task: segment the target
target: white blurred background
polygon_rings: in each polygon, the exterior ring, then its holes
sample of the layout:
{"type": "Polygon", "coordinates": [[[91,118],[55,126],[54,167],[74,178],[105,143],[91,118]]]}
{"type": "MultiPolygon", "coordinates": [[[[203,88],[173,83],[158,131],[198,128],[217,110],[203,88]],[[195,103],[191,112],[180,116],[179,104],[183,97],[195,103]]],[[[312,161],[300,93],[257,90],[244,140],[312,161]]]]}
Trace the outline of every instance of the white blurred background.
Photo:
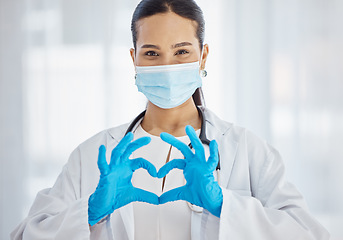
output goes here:
{"type": "MultiPolygon", "coordinates": [[[[134,82],[134,70],[128,51],[132,46],[130,22],[137,0],[0,0],[0,211],[0,239],[9,239],[9,233],[27,214],[36,194],[40,189],[52,186],[72,150],[85,140],[100,131],[129,121],[144,109],[146,101],[144,96],[137,91],[134,82]]],[[[287,168],[288,179],[296,185],[305,197],[312,213],[330,232],[333,240],[343,239],[343,93],[343,0],[197,0],[204,12],[206,21],[206,41],[211,47],[207,66],[208,76],[204,81],[204,90],[207,106],[223,119],[248,128],[277,148],[282,155],[287,168]]]]}

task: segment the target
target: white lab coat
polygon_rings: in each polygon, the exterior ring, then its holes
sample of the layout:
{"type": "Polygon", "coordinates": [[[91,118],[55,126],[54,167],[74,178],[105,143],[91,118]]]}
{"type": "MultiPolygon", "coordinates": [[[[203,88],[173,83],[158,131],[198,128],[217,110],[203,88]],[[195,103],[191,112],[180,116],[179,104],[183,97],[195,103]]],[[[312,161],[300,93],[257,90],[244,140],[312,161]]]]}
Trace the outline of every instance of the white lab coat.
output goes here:
{"type": "MultiPolygon", "coordinates": [[[[205,210],[201,213],[192,212],[191,227],[192,239],[208,239],[207,236],[217,235],[219,239],[275,240],[290,239],[329,239],[329,234],[309,213],[302,197],[293,185],[284,180],[284,166],[278,152],[273,148],[247,130],[221,120],[206,108],[204,112],[206,120],[206,133],[209,140],[215,139],[218,143],[221,163],[220,182],[223,194],[223,203],[220,219],[214,216],[205,210]],[[219,232],[210,234],[211,229],[218,229],[209,226],[219,223],[219,232]]],[[[107,149],[113,149],[125,134],[128,124],[102,131],[81,144],[74,150],[53,187],[39,192],[30,211],[28,216],[11,234],[11,239],[121,239],[134,239],[134,217],[132,204],[127,205],[115,211],[101,222],[92,227],[88,226],[88,197],[95,191],[99,178],[99,171],[97,165],[98,149],[101,144],[105,145],[107,149]]],[[[109,161],[111,151],[107,151],[107,158],[109,161]]]]}

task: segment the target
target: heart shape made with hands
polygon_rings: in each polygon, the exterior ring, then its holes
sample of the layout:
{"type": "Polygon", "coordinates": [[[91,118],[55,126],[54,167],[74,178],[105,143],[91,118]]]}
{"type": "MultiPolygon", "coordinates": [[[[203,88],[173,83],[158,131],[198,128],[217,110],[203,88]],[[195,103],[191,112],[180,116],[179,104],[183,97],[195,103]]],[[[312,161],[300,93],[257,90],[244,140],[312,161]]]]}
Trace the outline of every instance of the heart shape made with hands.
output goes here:
{"type": "Polygon", "coordinates": [[[177,169],[183,170],[183,174],[186,180],[186,184],[168,191],[159,196],[159,204],[162,204],[173,201],[182,200],[206,209],[216,216],[220,215],[222,200],[222,191],[217,181],[215,181],[213,174],[219,161],[218,146],[215,140],[211,141],[209,145],[210,155],[206,162],[205,150],[201,141],[194,130],[191,126],[186,126],[186,132],[195,151],[194,154],[189,146],[175,138],[175,137],[167,133],[161,133],[160,137],[164,141],[170,144],[179,150],[184,155],[184,159],[175,159],[167,163],[158,170],[157,177],[159,178],[163,178],[172,170],[176,168],[177,169]]]}
{"type": "Polygon", "coordinates": [[[129,159],[130,155],[139,148],[150,143],[150,137],[143,137],[133,141],[133,133],[128,133],[118,144],[112,151],[110,163],[107,165],[106,156],[106,149],[104,145],[100,146],[98,160],[98,167],[100,171],[100,179],[97,187],[94,193],[89,198],[88,205],[89,223],[92,225],[115,210],[130,203],[135,201],[144,202],[157,205],[166,203],[171,201],[184,200],[190,203],[206,209],[216,216],[220,216],[221,207],[223,198],[221,188],[214,178],[213,173],[218,163],[218,146],[215,140],[211,141],[209,145],[210,151],[210,155],[207,161],[206,161],[204,148],[194,129],[190,126],[186,126],[186,132],[190,139],[195,153],[185,144],[168,133],[161,133],[160,137],[164,141],[179,149],[185,158],[183,159],[175,159],[167,163],[157,172],[155,166],[145,159],[141,158],[129,159]],[[187,184],[164,193],[160,196],[148,191],[133,186],[131,181],[133,173],[140,168],[146,169],[152,177],[164,178],[173,168],[182,169],[187,184]]]}

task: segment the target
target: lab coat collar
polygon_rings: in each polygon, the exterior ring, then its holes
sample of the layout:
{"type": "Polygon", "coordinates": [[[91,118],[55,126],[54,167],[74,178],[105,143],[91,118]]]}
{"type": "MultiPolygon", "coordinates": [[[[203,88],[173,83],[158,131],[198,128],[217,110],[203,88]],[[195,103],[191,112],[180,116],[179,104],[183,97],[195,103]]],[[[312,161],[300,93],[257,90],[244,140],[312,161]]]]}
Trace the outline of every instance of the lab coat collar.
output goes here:
{"type": "MultiPolygon", "coordinates": [[[[218,134],[220,135],[224,135],[231,129],[232,125],[232,124],[222,120],[220,118],[207,108],[205,107],[200,107],[203,111],[206,121],[207,126],[206,124],[207,129],[211,128],[213,130],[218,134]]],[[[210,134],[210,132],[206,132],[206,134],[210,134]]]]}

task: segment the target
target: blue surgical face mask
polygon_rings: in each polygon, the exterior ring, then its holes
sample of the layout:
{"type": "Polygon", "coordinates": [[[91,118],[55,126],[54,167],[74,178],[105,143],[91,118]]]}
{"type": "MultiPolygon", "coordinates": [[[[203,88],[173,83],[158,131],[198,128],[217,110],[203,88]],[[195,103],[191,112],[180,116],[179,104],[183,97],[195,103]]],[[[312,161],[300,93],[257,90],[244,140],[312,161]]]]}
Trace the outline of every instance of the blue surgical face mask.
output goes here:
{"type": "Polygon", "coordinates": [[[161,108],[168,109],[176,107],[184,103],[192,96],[196,89],[202,86],[202,80],[199,73],[199,62],[192,62],[194,63],[189,63],[170,65],[148,66],[136,66],[136,84],[138,88],[138,91],[142,92],[148,99],[151,102],[155,105],[161,108]]]}

